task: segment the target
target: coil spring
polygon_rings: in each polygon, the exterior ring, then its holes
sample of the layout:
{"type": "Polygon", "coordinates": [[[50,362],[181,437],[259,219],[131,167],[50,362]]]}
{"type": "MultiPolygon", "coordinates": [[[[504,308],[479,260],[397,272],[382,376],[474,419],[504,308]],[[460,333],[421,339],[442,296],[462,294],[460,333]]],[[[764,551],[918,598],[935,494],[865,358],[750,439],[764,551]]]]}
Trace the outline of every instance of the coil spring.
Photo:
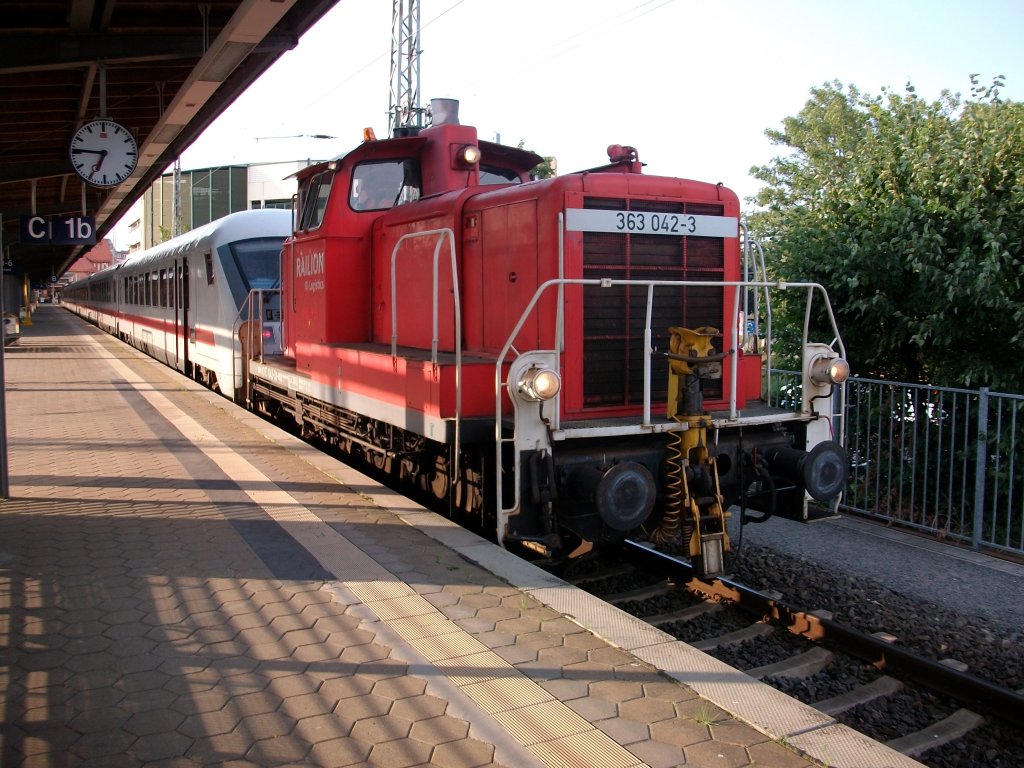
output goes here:
{"type": "MultiPolygon", "coordinates": [[[[650,536],[652,542],[658,545],[665,545],[678,539],[681,531],[680,520],[684,495],[688,495],[685,488],[684,465],[683,431],[674,431],[674,438],[668,447],[667,461],[669,465],[667,475],[665,512],[657,528],[653,530],[650,536]]],[[[679,417],[674,416],[678,424],[682,421],[679,417]]]]}

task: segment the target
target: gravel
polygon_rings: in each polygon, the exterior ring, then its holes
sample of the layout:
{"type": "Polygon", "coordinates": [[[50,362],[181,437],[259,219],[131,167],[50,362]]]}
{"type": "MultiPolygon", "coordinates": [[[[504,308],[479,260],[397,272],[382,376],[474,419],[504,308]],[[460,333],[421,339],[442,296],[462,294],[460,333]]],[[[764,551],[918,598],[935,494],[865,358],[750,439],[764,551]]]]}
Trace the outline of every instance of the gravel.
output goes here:
{"type": "MultiPolygon", "coordinates": [[[[831,610],[835,619],[867,632],[885,632],[897,636],[899,643],[937,658],[954,659],[967,664],[970,674],[1013,689],[1024,687],[1024,638],[1021,625],[994,617],[990,611],[972,612],[978,602],[951,589],[942,590],[944,568],[936,561],[911,582],[900,582],[912,594],[903,594],[863,574],[875,563],[858,560],[862,572],[846,570],[850,564],[838,564],[820,555],[817,559],[798,558],[771,548],[747,544],[735,564],[734,575],[740,582],[765,590],[775,590],[802,608],[831,610]],[[921,597],[914,585],[926,586],[930,596],[942,599],[943,605],[921,597]]],[[[921,691],[903,693],[841,714],[837,719],[883,742],[933,723],[952,713],[959,705],[945,697],[921,691]]],[[[953,744],[928,751],[916,758],[931,768],[1007,768],[1024,766],[1024,732],[1018,727],[992,720],[953,744]]],[[[850,661],[814,676],[811,681],[765,681],[792,695],[809,682],[814,693],[801,695],[817,701],[845,692],[856,682],[865,682],[878,673],[871,667],[850,661]]],[[[884,555],[895,559],[897,569],[909,567],[895,548],[884,555]]],[[[1020,602],[1020,591],[1002,594],[1003,601],[1020,602]]],[[[735,664],[747,668],[761,662],[735,664]]],[[[885,568],[879,567],[872,572],[885,573],[885,568]]]]}

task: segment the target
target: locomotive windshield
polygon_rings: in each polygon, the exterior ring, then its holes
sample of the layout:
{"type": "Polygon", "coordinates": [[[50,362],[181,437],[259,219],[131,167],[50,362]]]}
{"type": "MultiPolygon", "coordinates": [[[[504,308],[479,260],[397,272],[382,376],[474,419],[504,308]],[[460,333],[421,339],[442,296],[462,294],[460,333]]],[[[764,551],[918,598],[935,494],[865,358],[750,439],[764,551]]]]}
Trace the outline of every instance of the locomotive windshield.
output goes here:
{"type": "Polygon", "coordinates": [[[363,211],[387,209],[401,203],[410,202],[419,198],[420,192],[420,185],[418,164],[411,160],[390,160],[362,163],[356,166],[353,172],[352,184],[350,192],[350,206],[357,211],[363,211]]]}

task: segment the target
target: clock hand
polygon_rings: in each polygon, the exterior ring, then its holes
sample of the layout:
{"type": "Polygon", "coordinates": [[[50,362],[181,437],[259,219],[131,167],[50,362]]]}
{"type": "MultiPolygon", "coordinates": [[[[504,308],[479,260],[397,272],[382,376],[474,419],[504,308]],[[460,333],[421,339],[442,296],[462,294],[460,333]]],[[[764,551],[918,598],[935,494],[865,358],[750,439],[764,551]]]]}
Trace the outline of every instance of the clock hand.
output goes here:
{"type": "Polygon", "coordinates": [[[80,148],[73,148],[72,151],[73,154],[81,154],[85,153],[96,154],[105,154],[107,150],[96,150],[80,148]]]}
{"type": "Polygon", "coordinates": [[[103,163],[104,160],[108,153],[105,149],[98,153],[100,156],[96,163],[91,170],[91,176],[98,172],[103,163]]]}

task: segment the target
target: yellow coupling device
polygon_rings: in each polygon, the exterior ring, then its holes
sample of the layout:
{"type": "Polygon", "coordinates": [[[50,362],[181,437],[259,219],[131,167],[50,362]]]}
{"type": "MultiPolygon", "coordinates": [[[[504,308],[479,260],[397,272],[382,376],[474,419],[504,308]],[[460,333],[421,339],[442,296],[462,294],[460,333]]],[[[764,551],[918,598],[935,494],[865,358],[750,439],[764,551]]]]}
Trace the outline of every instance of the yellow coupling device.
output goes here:
{"type": "Polygon", "coordinates": [[[668,480],[665,511],[658,527],[650,534],[653,542],[663,545],[680,538],[701,576],[720,575],[724,569],[724,553],[730,549],[716,464],[707,447],[707,429],[712,421],[704,411],[700,384],[701,378],[721,378],[721,361],[726,355],[714,353],[713,342],[719,330],[709,327],[691,329],[672,327],[670,331],[668,398],[667,416],[680,424],[669,449],[666,472],[668,480]]]}

